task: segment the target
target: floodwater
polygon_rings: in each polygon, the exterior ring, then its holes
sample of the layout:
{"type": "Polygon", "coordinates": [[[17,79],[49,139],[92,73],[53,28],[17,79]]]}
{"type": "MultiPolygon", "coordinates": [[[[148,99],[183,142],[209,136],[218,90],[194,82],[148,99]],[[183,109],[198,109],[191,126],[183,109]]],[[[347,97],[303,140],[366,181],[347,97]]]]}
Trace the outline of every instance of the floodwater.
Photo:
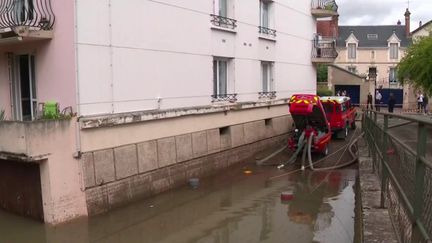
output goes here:
{"type": "MultiPolygon", "coordinates": [[[[278,170],[273,166],[258,167],[252,163],[245,163],[230,168],[212,177],[200,180],[198,188],[194,189],[188,186],[112,211],[106,214],[55,227],[51,227],[37,222],[0,211],[0,242],[12,243],[17,242],[64,242],[107,243],[116,242],[141,243],[172,242],[176,243],[187,242],[205,243],[280,242],[307,243],[314,242],[345,243],[354,241],[354,217],[355,197],[354,188],[357,172],[354,168],[324,172],[296,171],[292,168],[278,170]],[[293,196],[287,200],[281,200],[281,192],[293,196]]],[[[337,143],[334,147],[340,147],[337,143]]]]}

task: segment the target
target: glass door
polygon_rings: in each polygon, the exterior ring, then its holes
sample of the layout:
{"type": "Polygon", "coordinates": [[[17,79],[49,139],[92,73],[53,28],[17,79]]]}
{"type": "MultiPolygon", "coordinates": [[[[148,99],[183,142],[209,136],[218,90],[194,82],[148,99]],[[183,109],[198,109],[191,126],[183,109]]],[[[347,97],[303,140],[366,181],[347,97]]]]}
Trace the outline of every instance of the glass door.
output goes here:
{"type": "Polygon", "coordinates": [[[35,59],[33,55],[19,55],[15,56],[14,71],[14,77],[12,91],[13,95],[14,111],[14,118],[17,120],[30,121],[36,118],[37,104],[37,97],[35,75],[35,59]]]}

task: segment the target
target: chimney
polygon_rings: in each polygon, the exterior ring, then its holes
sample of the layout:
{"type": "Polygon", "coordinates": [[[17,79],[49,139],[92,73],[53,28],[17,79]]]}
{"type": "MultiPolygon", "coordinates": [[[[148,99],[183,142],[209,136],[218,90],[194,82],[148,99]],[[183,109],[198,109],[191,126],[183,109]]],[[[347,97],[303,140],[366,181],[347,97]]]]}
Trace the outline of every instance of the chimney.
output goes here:
{"type": "Polygon", "coordinates": [[[401,25],[401,21],[399,20],[398,19],[397,25],[400,26],[401,25]]]}
{"type": "Polygon", "coordinates": [[[330,27],[331,25],[331,30],[334,37],[339,37],[339,24],[338,26],[339,15],[335,15],[333,16],[332,17],[331,23],[330,27]]]}
{"type": "Polygon", "coordinates": [[[404,13],[405,19],[405,31],[407,38],[410,34],[410,17],[411,13],[409,11],[407,7],[405,14],[404,13]]]}
{"type": "Polygon", "coordinates": [[[422,27],[422,21],[419,21],[419,28],[422,27]]]}

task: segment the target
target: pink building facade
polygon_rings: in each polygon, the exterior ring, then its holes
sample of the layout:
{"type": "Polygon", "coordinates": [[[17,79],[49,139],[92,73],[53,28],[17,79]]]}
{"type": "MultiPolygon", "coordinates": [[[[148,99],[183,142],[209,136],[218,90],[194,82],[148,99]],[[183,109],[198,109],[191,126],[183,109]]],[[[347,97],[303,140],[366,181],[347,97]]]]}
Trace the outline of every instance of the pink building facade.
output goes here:
{"type": "Polygon", "coordinates": [[[316,56],[317,40],[313,41],[317,18],[337,15],[337,5],[331,0],[329,6],[320,6],[321,1],[299,1],[281,0],[282,4],[273,1],[259,0],[152,1],[25,0],[1,1],[7,3],[0,16],[0,110],[4,110],[6,121],[0,121],[0,170],[17,176],[0,179],[0,183],[11,190],[0,197],[0,205],[9,210],[55,224],[79,217],[102,213],[131,201],[183,185],[191,177],[205,176],[247,158],[254,151],[259,151],[283,142],[293,125],[286,104],[293,93],[316,93],[316,64],[332,61],[337,57],[323,53],[334,53],[334,46],[319,47],[325,51],[316,56]],[[50,101],[58,103],[60,112],[69,106],[67,117],[51,120],[43,116],[43,104],[50,101]],[[136,23],[137,15],[141,21],[136,23]]]}

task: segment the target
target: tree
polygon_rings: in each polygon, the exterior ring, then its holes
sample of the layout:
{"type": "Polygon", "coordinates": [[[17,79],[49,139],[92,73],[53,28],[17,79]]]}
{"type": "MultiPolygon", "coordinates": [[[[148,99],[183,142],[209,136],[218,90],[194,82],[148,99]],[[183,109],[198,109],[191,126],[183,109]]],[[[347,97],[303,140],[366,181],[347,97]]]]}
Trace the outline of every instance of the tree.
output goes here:
{"type": "Polygon", "coordinates": [[[413,85],[414,88],[422,90],[431,97],[432,93],[432,35],[427,36],[429,37],[424,37],[417,40],[408,48],[405,57],[401,61],[398,66],[398,75],[401,79],[401,84],[407,83],[413,85]]]}
{"type": "Polygon", "coordinates": [[[317,82],[327,82],[328,74],[328,66],[326,65],[321,64],[317,66],[317,82]]]}

